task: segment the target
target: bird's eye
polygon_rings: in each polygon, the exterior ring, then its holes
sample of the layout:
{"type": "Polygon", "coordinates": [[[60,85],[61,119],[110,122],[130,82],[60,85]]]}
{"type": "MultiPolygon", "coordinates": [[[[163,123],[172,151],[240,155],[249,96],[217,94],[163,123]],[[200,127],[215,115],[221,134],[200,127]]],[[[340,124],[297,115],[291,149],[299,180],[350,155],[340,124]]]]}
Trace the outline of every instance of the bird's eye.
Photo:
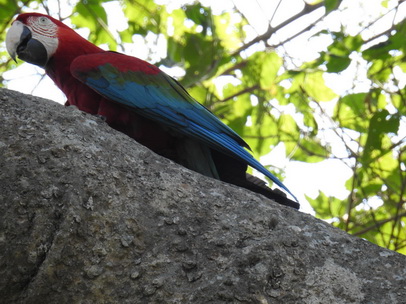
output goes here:
{"type": "Polygon", "coordinates": [[[49,19],[45,17],[40,17],[39,19],[39,23],[42,25],[47,25],[49,21],[49,19]]]}

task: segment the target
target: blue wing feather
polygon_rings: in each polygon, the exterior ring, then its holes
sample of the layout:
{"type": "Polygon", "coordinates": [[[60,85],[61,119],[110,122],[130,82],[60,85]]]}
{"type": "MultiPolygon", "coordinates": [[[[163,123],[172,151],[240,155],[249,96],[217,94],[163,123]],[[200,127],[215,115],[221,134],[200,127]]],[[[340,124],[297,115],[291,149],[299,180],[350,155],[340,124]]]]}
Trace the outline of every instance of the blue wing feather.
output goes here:
{"type": "MultiPolygon", "coordinates": [[[[250,149],[240,136],[222,122],[201,104],[194,100],[180,84],[164,73],[149,74],[136,69],[122,72],[111,63],[93,64],[89,70],[89,57],[94,55],[85,55],[86,67],[81,69],[81,65],[76,62],[74,76],[107,98],[135,109],[139,114],[173,128],[179,132],[197,139],[222,152],[242,160],[269,178],[277,185],[286,191],[297,201],[295,197],[288,188],[254,158],[244,147],[250,149]]],[[[140,60],[133,57],[117,54],[123,57],[119,60],[129,61],[128,66],[134,65],[133,59],[140,60]]],[[[100,57],[101,53],[96,55],[100,57]]]]}

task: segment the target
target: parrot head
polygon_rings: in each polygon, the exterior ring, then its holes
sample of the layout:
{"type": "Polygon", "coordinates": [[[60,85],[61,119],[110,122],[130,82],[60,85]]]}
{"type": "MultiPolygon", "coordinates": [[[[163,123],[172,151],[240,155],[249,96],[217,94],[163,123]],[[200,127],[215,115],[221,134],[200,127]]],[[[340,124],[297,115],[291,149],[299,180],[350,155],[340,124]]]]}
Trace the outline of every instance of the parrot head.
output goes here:
{"type": "Polygon", "coordinates": [[[58,47],[58,33],[60,28],[67,27],[63,23],[49,16],[37,13],[29,13],[25,14],[21,14],[13,22],[11,27],[7,33],[6,38],[6,48],[11,57],[16,61],[16,55],[20,59],[32,64],[37,65],[41,67],[45,67],[48,61],[56,51],[58,47]]]}

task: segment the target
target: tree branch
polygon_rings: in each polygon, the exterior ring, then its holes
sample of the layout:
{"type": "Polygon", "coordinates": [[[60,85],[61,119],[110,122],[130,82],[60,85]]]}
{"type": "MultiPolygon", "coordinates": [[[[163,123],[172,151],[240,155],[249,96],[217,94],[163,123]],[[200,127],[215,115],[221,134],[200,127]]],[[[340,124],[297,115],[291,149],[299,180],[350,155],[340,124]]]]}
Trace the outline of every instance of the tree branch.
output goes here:
{"type": "Polygon", "coordinates": [[[406,216],[406,212],[404,212],[390,218],[383,220],[378,221],[373,225],[359,231],[351,233],[354,234],[352,235],[358,236],[362,235],[383,225],[394,220],[397,220],[401,218],[406,216]]]}
{"type": "Polygon", "coordinates": [[[270,26],[269,24],[268,30],[263,34],[258,36],[249,42],[243,45],[232,53],[233,54],[230,55],[235,56],[239,54],[253,45],[259,42],[269,40],[273,34],[282,28],[286,26],[299,18],[308,14],[322,7],[324,7],[324,2],[319,2],[321,3],[314,4],[314,5],[306,3],[304,9],[300,12],[289,18],[280,24],[275,27],[270,26]]]}
{"type": "Polygon", "coordinates": [[[244,93],[249,93],[255,90],[260,88],[260,86],[259,85],[256,85],[249,87],[242,90],[220,101],[221,102],[225,102],[241,95],[246,94],[244,93]]]}
{"type": "MultiPolygon", "coordinates": [[[[389,14],[394,10],[398,10],[400,5],[406,0],[402,0],[400,1],[399,1],[398,5],[394,7],[381,16],[370,23],[361,30],[359,31],[357,35],[359,35],[367,29],[369,28],[385,17],[389,14]]],[[[394,21],[397,12],[396,12],[393,18],[392,22],[392,26],[388,29],[376,35],[375,35],[364,41],[364,44],[366,44],[378,38],[388,34],[393,30],[395,26],[394,21]]]]}

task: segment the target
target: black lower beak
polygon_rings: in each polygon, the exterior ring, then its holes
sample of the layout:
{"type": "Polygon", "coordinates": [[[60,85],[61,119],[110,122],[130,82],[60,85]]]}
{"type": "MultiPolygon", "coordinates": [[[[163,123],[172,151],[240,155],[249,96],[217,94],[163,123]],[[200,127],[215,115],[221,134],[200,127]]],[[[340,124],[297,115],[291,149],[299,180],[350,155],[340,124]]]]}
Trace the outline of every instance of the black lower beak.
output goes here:
{"type": "Polygon", "coordinates": [[[17,54],[20,59],[32,64],[39,65],[37,66],[44,67],[48,60],[48,55],[46,49],[42,43],[37,40],[32,38],[31,32],[28,27],[24,26],[23,31],[20,38],[20,42],[17,48],[17,54]]]}

